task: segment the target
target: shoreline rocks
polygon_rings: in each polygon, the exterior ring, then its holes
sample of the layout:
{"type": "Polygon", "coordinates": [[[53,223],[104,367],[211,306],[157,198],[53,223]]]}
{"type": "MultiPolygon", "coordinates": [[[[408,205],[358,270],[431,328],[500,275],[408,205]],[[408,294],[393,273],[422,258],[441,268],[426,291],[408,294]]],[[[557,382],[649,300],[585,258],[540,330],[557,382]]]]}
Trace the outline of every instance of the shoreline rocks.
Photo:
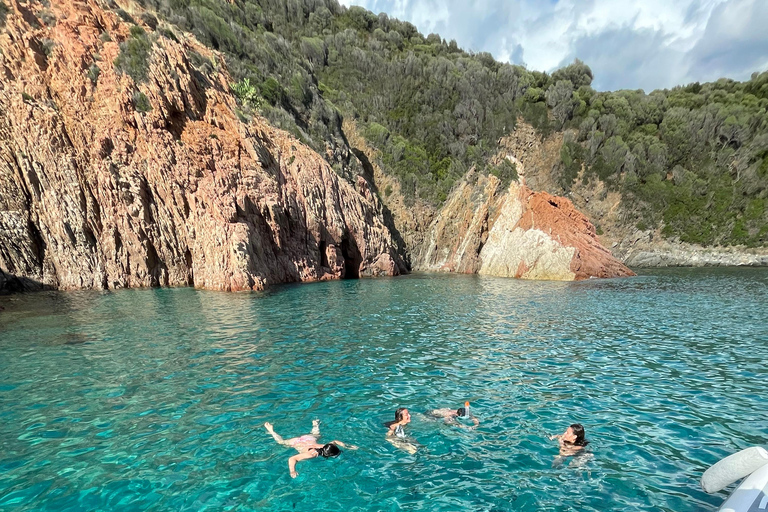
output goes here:
{"type": "Polygon", "coordinates": [[[668,242],[662,242],[655,244],[631,248],[622,258],[624,265],[635,268],[691,267],[735,267],[739,266],[762,267],[768,267],[768,249],[753,249],[738,247],[719,247],[711,248],[668,242]]]}

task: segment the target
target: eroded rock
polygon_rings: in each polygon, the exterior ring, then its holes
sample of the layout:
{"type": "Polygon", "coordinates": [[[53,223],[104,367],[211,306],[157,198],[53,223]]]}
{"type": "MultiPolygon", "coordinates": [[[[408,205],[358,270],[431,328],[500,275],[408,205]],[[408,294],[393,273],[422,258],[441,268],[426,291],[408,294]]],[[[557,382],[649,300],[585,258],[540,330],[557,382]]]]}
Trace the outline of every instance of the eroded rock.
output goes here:
{"type": "Polygon", "coordinates": [[[52,28],[34,20],[36,5],[7,0],[10,10],[0,41],[0,268],[3,282],[29,282],[60,289],[190,285],[215,290],[255,290],[274,283],[402,273],[406,269],[371,194],[339,178],[324,159],[285,132],[271,127],[260,117],[247,124],[238,118],[223,60],[188,36],[177,33],[179,42],[160,36],[144,25],[154,42],[145,82],[137,84],[112,65],[120,51],[119,43],[130,37],[128,24],[93,0],[52,2],[50,10],[59,20],[52,28]],[[194,67],[188,55],[193,51],[219,64],[207,75],[194,67]],[[143,95],[152,109],[137,108],[143,95]],[[44,39],[50,51],[40,53],[44,39]]]}
{"type": "Polygon", "coordinates": [[[514,181],[507,190],[500,190],[498,179],[492,176],[471,176],[455,189],[430,229],[429,241],[422,250],[417,265],[418,269],[483,274],[531,279],[567,280],[629,276],[635,275],[600,244],[594,227],[584,215],[577,211],[569,200],[542,192],[534,192],[514,181]]]}

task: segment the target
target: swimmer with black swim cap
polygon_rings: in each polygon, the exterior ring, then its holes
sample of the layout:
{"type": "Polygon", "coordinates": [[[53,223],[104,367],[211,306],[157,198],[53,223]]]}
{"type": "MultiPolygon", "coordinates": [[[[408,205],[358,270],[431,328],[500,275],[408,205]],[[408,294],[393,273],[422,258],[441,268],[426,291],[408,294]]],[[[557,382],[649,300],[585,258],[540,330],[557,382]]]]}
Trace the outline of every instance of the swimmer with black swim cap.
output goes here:
{"type": "Polygon", "coordinates": [[[356,445],[346,444],[337,440],[331,442],[326,444],[319,444],[317,441],[320,435],[319,426],[319,420],[315,419],[313,422],[313,428],[310,434],[285,440],[275,432],[271,423],[267,422],[264,425],[266,429],[279,444],[295,448],[299,453],[289,458],[288,462],[289,470],[291,477],[295,478],[298,474],[295,468],[297,462],[321,456],[325,458],[336,457],[341,453],[339,446],[353,450],[359,449],[356,445]]]}
{"type": "Polygon", "coordinates": [[[446,408],[432,410],[427,413],[436,418],[442,418],[448,424],[454,424],[463,427],[462,423],[456,422],[457,418],[471,419],[475,426],[468,428],[473,428],[479,426],[479,421],[470,411],[470,403],[467,401],[464,406],[455,410],[446,408]]]}

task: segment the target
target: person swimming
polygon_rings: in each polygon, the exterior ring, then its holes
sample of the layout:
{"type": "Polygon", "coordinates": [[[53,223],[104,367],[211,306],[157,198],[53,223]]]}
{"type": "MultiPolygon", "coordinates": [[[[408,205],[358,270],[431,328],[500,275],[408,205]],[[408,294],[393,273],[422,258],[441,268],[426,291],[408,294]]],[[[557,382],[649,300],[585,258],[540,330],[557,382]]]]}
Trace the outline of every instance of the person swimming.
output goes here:
{"type": "Polygon", "coordinates": [[[576,423],[569,426],[563,434],[550,436],[550,439],[556,439],[559,441],[560,449],[560,456],[568,456],[577,455],[590,442],[585,439],[585,428],[580,424],[576,423]]]}
{"type": "Polygon", "coordinates": [[[387,424],[389,431],[388,433],[395,435],[399,437],[404,437],[405,435],[403,428],[406,424],[410,423],[411,417],[408,408],[398,408],[395,412],[395,421],[387,424]]]}
{"type": "Polygon", "coordinates": [[[415,454],[418,448],[415,444],[406,440],[408,437],[404,430],[404,426],[411,422],[411,417],[407,408],[398,408],[395,412],[395,421],[384,424],[389,428],[385,438],[390,444],[411,454],[415,454]]]}
{"type": "Polygon", "coordinates": [[[278,444],[295,448],[299,454],[290,457],[288,461],[289,471],[292,478],[296,478],[299,475],[295,469],[297,462],[321,456],[325,458],[336,457],[341,453],[339,446],[353,450],[358,450],[357,446],[349,444],[336,440],[326,444],[321,444],[316,441],[320,437],[319,420],[315,419],[312,423],[313,427],[311,433],[286,440],[274,431],[273,425],[267,421],[264,425],[267,431],[275,440],[278,444]]]}
{"type": "Polygon", "coordinates": [[[464,428],[464,425],[457,421],[458,418],[467,419],[471,419],[475,426],[467,428],[476,428],[480,422],[470,411],[470,405],[467,400],[464,407],[459,408],[455,410],[446,408],[440,409],[435,409],[428,412],[429,415],[437,418],[441,418],[448,424],[453,424],[464,428]]]}

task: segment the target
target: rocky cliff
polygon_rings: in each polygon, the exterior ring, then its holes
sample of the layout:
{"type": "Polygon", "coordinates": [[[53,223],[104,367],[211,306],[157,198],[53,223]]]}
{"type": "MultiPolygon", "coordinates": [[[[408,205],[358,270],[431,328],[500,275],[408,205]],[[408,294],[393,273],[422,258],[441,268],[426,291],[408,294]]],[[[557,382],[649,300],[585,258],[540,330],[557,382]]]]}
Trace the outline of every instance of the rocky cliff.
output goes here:
{"type": "Polygon", "coordinates": [[[270,126],[264,119],[243,114],[230,91],[231,80],[220,56],[178,30],[139,10],[107,9],[99,0],[42,4],[5,0],[9,7],[0,42],[0,290],[69,289],[191,285],[214,290],[257,290],[276,283],[404,273],[410,259],[414,268],[542,279],[577,279],[632,275],[599,244],[594,226],[565,199],[529,190],[523,183],[532,148],[502,146],[498,157],[514,160],[523,178],[506,188],[494,177],[471,174],[456,188],[438,213],[422,204],[403,203],[398,183],[380,170],[373,151],[348,120],[343,127],[365,173],[348,182],[337,175],[325,159],[287,133],[270,126]]]}
{"type": "Polygon", "coordinates": [[[273,283],[401,273],[406,269],[381,215],[381,206],[364,179],[351,184],[339,178],[325,160],[288,134],[273,128],[258,117],[244,123],[228,87],[231,81],[220,59],[188,35],[104,9],[94,0],[52,2],[48,8],[36,3],[5,0],[9,11],[0,34],[0,271],[0,288],[25,289],[48,287],[60,289],[190,285],[217,290],[255,290],[273,283]],[[116,58],[133,65],[131,50],[149,47],[144,79],[136,80],[116,70],[116,58]],[[194,66],[193,57],[207,61],[208,66],[194,66]]]}
{"type": "Polygon", "coordinates": [[[635,274],[615,259],[599,242],[594,227],[584,215],[577,211],[569,200],[542,192],[535,193],[515,180],[504,190],[496,177],[469,175],[453,192],[431,226],[429,234],[418,255],[416,267],[425,270],[474,273],[530,279],[565,280],[630,276],[635,274]]]}

